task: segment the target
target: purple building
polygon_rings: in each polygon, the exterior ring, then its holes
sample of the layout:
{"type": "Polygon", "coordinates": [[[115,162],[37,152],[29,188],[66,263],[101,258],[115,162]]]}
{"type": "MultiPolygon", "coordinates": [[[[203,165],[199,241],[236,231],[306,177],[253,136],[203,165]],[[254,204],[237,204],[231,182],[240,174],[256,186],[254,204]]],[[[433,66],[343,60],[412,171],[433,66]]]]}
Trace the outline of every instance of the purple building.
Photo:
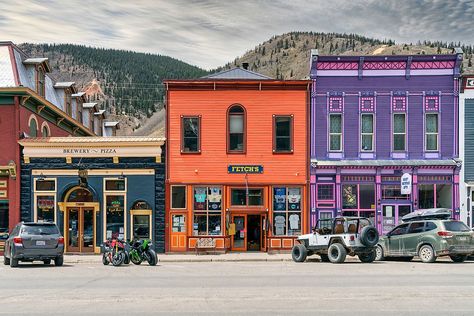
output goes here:
{"type": "Polygon", "coordinates": [[[311,108],[311,222],[313,226],[318,218],[327,218],[335,215],[364,216],[373,220],[381,232],[387,232],[397,224],[402,216],[417,209],[440,207],[453,209],[455,218],[459,218],[459,173],[461,165],[458,155],[458,82],[463,51],[456,50],[456,54],[448,55],[379,56],[318,56],[317,50],[312,50],[310,77],[312,81],[311,108]]]}

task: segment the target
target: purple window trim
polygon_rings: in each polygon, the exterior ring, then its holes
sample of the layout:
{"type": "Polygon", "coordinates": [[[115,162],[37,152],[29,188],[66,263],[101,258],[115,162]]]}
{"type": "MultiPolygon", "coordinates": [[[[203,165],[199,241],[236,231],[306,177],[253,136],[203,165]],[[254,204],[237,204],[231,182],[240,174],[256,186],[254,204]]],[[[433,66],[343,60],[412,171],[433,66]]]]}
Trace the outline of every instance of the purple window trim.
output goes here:
{"type": "MultiPolygon", "coordinates": [[[[373,153],[375,156],[376,150],[376,113],[374,112],[365,113],[359,112],[359,120],[358,124],[359,134],[359,144],[358,148],[359,154],[359,158],[362,158],[360,154],[367,153],[373,153]],[[372,149],[370,150],[363,150],[362,147],[362,116],[365,115],[372,115],[372,149]]],[[[363,133],[366,134],[371,134],[369,133],[363,133]]]]}
{"type": "MultiPolygon", "coordinates": [[[[395,112],[391,114],[391,155],[394,159],[394,155],[402,153],[406,156],[408,152],[408,114],[403,112],[395,112]],[[394,127],[394,118],[396,114],[401,114],[405,115],[405,129],[404,133],[405,137],[405,149],[403,150],[395,150],[394,147],[394,134],[395,136],[394,127]]],[[[396,134],[400,134],[402,133],[398,133],[396,134]]]]}
{"type": "Polygon", "coordinates": [[[373,96],[363,96],[359,98],[359,111],[362,113],[371,113],[375,112],[376,104],[376,98],[373,96]]]}
{"type": "Polygon", "coordinates": [[[328,157],[330,153],[343,153],[344,151],[344,116],[343,112],[329,112],[327,118],[327,129],[328,133],[327,134],[327,150],[328,156],[327,154],[328,157]],[[331,133],[331,125],[330,127],[331,121],[331,116],[334,115],[340,115],[341,117],[341,123],[340,144],[340,149],[338,150],[331,150],[331,142],[330,144],[331,138],[331,134],[338,134],[336,133],[331,133]]]}

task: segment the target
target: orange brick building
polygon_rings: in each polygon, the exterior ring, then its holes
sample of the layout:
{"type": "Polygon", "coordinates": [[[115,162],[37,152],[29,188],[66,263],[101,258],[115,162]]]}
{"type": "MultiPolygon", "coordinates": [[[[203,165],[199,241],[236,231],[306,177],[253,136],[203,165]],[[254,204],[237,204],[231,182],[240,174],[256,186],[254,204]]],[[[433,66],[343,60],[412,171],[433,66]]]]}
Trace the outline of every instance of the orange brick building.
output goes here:
{"type": "Polygon", "coordinates": [[[242,68],[236,68],[196,80],[166,80],[167,93],[166,208],[166,252],[194,251],[199,238],[213,239],[217,250],[228,251],[263,251],[291,249],[296,236],[308,230],[308,132],[309,82],[275,80],[242,68]]]}

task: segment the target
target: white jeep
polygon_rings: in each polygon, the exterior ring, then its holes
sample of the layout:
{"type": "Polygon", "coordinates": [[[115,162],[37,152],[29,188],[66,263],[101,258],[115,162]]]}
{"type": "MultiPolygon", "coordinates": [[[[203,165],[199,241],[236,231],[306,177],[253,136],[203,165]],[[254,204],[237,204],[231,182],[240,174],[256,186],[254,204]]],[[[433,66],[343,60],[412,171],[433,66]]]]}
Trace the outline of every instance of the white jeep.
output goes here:
{"type": "Polygon", "coordinates": [[[379,239],[379,235],[377,230],[367,218],[359,217],[337,217],[335,218],[318,220],[312,234],[301,235],[297,239],[299,243],[294,246],[292,250],[292,257],[295,262],[304,262],[308,256],[315,254],[320,256],[322,262],[343,263],[347,255],[353,256],[357,255],[362,263],[369,263],[374,261],[376,256],[375,246],[377,245],[379,239]]]}

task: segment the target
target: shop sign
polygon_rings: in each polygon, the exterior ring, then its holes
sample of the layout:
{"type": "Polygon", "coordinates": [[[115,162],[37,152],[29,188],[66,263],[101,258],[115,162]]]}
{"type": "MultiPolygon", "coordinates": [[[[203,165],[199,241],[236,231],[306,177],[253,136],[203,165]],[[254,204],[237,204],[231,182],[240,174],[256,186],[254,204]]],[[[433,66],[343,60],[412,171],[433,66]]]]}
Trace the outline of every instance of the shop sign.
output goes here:
{"type": "Polygon", "coordinates": [[[263,173],[263,166],[259,165],[229,165],[228,168],[228,173],[235,174],[259,174],[263,173]]]}
{"type": "Polygon", "coordinates": [[[401,178],[401,194],[406,195],[407,195],[411,194],[412,184],[412,178],[411,174],[407,173],[404,173],[401,178]]]}
{"type": "Polygon", "coordinates": [[[467,78],[466,83],[466,88],[473,88],[474,90],[474,78],[467,78]]]}

